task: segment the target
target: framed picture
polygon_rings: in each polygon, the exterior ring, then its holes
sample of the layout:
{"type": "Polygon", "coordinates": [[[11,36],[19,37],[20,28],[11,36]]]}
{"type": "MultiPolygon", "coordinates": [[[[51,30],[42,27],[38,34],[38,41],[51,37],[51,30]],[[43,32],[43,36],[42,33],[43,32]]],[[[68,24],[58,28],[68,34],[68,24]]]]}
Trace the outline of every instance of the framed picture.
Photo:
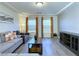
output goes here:
{"type": "Polygon", "coordinates": [[[0,22],[9,22],[13,23],[14,21],[14,19],[13,18],[9,16],[9,17],[4,16],[0,16],[0,22]]]}

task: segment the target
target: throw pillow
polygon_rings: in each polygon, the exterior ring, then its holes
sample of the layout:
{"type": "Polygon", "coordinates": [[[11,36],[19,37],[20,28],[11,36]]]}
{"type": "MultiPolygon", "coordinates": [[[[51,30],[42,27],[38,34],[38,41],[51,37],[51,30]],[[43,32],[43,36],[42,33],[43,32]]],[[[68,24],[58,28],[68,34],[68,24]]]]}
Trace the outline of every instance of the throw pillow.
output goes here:
{"type": "Polygon", "coordinates": [[[9,34],[5,35],[5,41],[7,42],[11,40],[9,34]]]}

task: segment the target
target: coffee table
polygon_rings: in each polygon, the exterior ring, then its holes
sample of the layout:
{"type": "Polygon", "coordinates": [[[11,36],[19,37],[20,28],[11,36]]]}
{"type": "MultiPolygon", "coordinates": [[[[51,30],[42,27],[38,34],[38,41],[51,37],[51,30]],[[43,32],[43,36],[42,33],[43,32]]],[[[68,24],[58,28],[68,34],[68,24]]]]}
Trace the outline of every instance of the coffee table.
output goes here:
{"type": "Polygon", "coordinates": [[[37,43],[29,43],[28,46],[28,53],[37,53],[41,55],[42,55],[42,44],[40,43],[41,44],[37,43]]]}

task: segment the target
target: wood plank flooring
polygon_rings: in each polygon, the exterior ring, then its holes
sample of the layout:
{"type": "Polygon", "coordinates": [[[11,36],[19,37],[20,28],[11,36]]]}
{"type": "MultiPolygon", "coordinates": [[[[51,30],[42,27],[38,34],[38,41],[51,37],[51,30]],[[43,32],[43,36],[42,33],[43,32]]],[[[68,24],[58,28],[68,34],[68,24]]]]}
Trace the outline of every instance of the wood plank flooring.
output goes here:
{"type": "MultiPolygon", "coordinates": [[[[45,38],[38,41],[39,44],[41,42],[43,46],[43,56],[76,56],[76,55],[64,46],[60,43],[58,39],[45,38]]],[[[18,53],[28,53],[28,43],[27,43],[23,45],[15,52],[18,53]]]]}

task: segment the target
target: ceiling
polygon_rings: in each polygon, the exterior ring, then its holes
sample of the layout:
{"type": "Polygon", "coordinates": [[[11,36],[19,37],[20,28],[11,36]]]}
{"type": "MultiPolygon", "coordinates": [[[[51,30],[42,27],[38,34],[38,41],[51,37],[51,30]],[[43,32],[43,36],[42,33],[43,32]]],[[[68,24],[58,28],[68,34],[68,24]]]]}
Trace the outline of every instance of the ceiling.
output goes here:
{"type": "Polygon", "coordinates": [[[15,8],[18,12],[22,13],[33,14],[53,14],[54,15],[62,9],[71,2],[45,2],[45,5],[43,7],[39,7],[35,6],[35,2],[4,2],[9,6],[15,8]]]}

